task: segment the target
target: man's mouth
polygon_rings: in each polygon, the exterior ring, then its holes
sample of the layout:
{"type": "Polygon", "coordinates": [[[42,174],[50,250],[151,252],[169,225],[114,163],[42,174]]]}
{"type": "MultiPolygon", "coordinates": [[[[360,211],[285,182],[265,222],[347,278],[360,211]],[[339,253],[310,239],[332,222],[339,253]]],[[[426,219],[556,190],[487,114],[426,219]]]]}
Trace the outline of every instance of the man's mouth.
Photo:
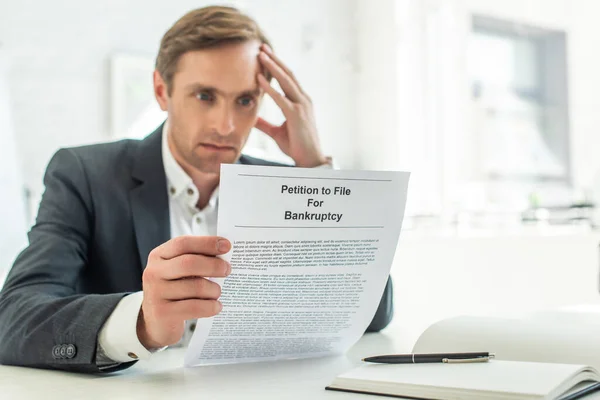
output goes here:
{"type": "Polygon", "coordinates": [[[234,147],[230,146],[219,145],[208,143],[203,143],[199,145],[205,150],[219,152],[230,151],[234,150],[234,147]]]}

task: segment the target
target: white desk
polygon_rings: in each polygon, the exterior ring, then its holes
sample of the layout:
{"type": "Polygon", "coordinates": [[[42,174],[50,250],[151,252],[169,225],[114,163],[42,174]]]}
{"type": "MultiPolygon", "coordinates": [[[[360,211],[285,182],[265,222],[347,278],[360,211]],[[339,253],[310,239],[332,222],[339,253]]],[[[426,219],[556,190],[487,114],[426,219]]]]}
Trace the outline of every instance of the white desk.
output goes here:
{"type": "Polygon", "coordinates": [[[130,400],[177,399],[259,399],[263,400],[274,399],[366,399],[363,395],[327,391],[323,388],[338,374],[347,370],[360,363],[360,359],[365,356],[393,351],[402,352],[410,351],[413,343],[406,343],[396,327],[377,334],[367,334],[344,356],[297,360],[190,368],[182,368],[184,349],[173,349],[158,354],[147,362],[142,361],[130,369],[117,373],[102,375],[87,375],[16,367],[0,366],[0,399],[14,400],[95,399],[109,400],[116,399],[130,400]]]}
{"type": "MultiPolygon", "coordinates": [[[[332,381],[334,376],[359,364],[362,357],[369,355],[390,352],[408,352],[413,344],[408,345],[407,338],[395,326],[381,333],[366,335],[344,356],[297,360],[190,368],[186,369],[182,367],[184,349],[169,350],[156,355],[150,362],[140,362],[130,369],[117,373],[102,375],[88,375],[24,368],[0,366],[0,399],[21,400],[88,399],[116,400],[193,399],[203,400],[222,399],[259,399],[263,400],[302,399],[314,400],[323,399],[357,399],[376,399],[380,397],[328,391],[323,388],[332,381]]],[[[600,393],[595,393],[584,398],[588,400],[600,400],[600,393]]]]}

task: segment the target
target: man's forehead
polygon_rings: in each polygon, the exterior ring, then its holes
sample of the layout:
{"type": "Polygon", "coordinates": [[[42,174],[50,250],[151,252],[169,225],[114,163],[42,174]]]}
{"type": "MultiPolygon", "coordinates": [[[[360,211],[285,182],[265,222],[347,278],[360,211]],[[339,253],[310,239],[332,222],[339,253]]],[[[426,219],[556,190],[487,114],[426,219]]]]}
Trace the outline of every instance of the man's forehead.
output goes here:
{"type": "Polygon", "coordinates": [[[179,61],[175,75],[176,86],[189,88],[202,86],[215,89],[220,92],[230,94],[258,90],[259,87],[256,80],[256,76],[262,69],[258,57],[260,46],[258,42],[246,42],[244,43],[227,45],[219,47],[188,52],[182,55],[179,61]]]}
{"type": "Polygon", "coordinates": [[[258,55],[260,51],[259,45],[252,42],[237,44],[232,44],[214,48],[200,50],[190,51],[182,55],[179,60],[176,71],[189,74],[201,74],[223,77],[230,75],[251,79],[255,78],[257,73],[261,72],[261,65],[258,59],[258,55]]]}
{"type": "Polygon", "coordinates": [[[207,62],[208,60],[215,61],[223,61],[234,62],[240,60],[251,61],[255,61],[260,52],[260,43],[256,41],[249,41],[247,42],[226,44],[203,49],[189,51],[183,54],[180,58],[187,58],[189,61],[198,63],[207,62]]]}

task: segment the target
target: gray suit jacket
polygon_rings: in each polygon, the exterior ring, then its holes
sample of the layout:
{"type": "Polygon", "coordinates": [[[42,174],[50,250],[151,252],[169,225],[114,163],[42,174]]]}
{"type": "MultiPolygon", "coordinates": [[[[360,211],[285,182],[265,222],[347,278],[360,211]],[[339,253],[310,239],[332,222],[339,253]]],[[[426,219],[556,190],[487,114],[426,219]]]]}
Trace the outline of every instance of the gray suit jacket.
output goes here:
{"type": "MultiPolygon", "coordinates": [[[[104,323],[123,296],[142,289],[142,273],[151,250],[170,239],[170,226],[167,187],[161,152],[162,126],[142,141],[130,140],[59,150],[50,161],[44,179],[45,189],[35,224],[28,235],[29,245],[17,258],[0,293],[0,363],[5,364],[86,372],[100,371],[95,361],[98,335],[104,323]]],[[[392,318],[392,288],[390,280],[369,330],[376,331],[386,326],[392,318]]],[[[245,156],[238,162],[253,165],[281,165],[245,156]]],[[[134,363],[124,363],[113,369],[122,369],[134,363]]]]}

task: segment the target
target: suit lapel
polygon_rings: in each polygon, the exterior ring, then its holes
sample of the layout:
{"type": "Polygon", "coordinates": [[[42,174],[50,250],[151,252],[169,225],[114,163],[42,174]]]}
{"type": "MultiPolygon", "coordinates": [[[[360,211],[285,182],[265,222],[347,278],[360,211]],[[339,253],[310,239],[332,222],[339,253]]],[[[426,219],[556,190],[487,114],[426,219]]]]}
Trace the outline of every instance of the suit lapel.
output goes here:
{"type": "MultiPolygon", "coordinates": [[[[135,234],[142,271],[146,266],[150,251],[167,241],[171,239],[169,203],[166,178],[162,156],[162,137],[163,123],[159,128],[142,141],[135,156],[132,177],[138,184],[130,190],[129,197],[132,213],[135,234]]],[[[252,164],[251,160],[242,155],[236,164],[252,164]]]]}
{"type": "Polygon", "coordinates": [[[162,158],[162,133],[163,125],[141,142],[134,161],[132,178],[139,183],[130,192],[130,202],[136,239],[142,270],[145,268],[150,251],[170,239],[170,223],[168,198],[166,178],[162,158]]]}

